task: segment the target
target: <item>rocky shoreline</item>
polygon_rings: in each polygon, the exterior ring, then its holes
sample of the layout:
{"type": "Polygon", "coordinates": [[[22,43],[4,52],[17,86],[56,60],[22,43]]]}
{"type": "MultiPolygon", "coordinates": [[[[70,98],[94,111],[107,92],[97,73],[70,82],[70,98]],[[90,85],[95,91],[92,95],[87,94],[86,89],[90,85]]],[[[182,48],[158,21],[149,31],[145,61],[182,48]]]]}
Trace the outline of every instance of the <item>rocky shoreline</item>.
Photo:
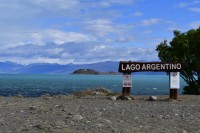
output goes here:
{"type": "Polygon", "coordinates": [[[138,96],[136,97],[132,96],[130,100],[111,100],[111,97],[118,95],[102,89],[97,91],[90,91],[78,92],[71,95],[63,95],[51,96],[47,95],[36,98],[26,98],[18,96],[16,97],[0,97],[0,125],[1,133],[73,133],[136,133],[140,132],[145,133],[153,133],[157,132],[170,133],[196,133],[200,132],[200,96],[188,95],[180,95],[178,100],[169,100],[167,96],[157,96],[157,101],[149,101],[147,96],[138,96]]]}

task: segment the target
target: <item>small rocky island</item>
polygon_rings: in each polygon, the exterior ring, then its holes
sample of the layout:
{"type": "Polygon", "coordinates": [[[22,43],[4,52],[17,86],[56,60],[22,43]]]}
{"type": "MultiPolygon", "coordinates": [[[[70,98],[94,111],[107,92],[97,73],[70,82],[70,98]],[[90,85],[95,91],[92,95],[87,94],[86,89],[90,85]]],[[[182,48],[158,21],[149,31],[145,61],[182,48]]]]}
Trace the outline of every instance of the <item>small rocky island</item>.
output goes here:
{"type": "Polygon", "coordinates": [[[102,74],[107,75],[105,74],[112,75],[116,75],[120,73],[114,72],[100,72],[90,69],[77,69],[79,70],[75,70],[72,74],[87,74],[100,75],[104,75],[102,74]]]}

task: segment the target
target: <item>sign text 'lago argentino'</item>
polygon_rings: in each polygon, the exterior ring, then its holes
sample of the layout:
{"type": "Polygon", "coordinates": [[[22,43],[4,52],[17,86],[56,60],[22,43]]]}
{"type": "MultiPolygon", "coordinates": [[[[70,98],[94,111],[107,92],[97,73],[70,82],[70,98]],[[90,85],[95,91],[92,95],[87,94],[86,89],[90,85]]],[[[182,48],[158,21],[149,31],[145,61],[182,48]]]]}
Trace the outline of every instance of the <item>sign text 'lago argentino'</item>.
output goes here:
{"type": "Polygon", "coordinates": [[[172,63],[156,62],[125,62],[121,61],[119,64],[119,72],[129,72],[146,71],[167,71],[171,72],[180,71],[182,68],[181,63],[172,63]]]}

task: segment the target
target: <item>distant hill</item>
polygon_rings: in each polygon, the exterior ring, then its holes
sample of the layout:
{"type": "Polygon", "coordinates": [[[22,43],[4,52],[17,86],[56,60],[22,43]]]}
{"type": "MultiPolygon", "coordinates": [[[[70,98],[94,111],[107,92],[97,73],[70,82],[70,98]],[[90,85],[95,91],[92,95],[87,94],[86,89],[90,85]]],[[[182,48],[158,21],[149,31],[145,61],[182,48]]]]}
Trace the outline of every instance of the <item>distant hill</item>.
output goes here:
{"type": "MultiPolygon", "coordinates": [[[[0,73],[15,74],[69,74],[77,70],[82,69],[89,69],[94,70],[98,72],[104,73],[113,72],[118,72],[118,70],[119,62],[111,61],[105,61],[107,62],[102,62],[87,64],[68,64],[64,65],[56,64],[42,63],[38,63],[27,65],[21,65],[16,63],[10,62],[0,62],[0,73]]],[[[140,74],[144,75],[145,74],[149,75],[156,74],[156,75],[165,74],[165,72],[138,72],[134,74],[140,74]]]]}
{"type": "Polygon", "coordinates": [[[12,73],[10,74],[19,73],[17,72],[24,68],[24,66],[22,65],[11,62],[0,62],[0,73],[12,73]]]}

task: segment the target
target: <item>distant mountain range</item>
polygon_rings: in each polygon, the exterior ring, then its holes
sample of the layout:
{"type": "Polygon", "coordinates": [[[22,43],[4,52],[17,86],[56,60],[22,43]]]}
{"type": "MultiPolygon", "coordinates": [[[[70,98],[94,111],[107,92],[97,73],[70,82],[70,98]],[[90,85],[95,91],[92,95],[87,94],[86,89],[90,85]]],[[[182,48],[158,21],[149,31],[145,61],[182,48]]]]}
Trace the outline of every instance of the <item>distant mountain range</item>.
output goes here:
{"type": "MultiPolygon", "coordinates": [[[[100,72],[118,72],[118,70],[119,62],[111,61],[105,61],[107,62],[103,62],[88,64],[68,64],[64,65],[56,64],[42,63],[38,63],[27,65],[23,65],[11,62],[0,62],[0,73],[3,74],[69,74],[79,69],[91,69],[100,72]]],[[[138,72],[135,74],[147,74],[149,75],[154,74],[158,75],[162,74],[166,74],[163,72],[138,72]]]]}

